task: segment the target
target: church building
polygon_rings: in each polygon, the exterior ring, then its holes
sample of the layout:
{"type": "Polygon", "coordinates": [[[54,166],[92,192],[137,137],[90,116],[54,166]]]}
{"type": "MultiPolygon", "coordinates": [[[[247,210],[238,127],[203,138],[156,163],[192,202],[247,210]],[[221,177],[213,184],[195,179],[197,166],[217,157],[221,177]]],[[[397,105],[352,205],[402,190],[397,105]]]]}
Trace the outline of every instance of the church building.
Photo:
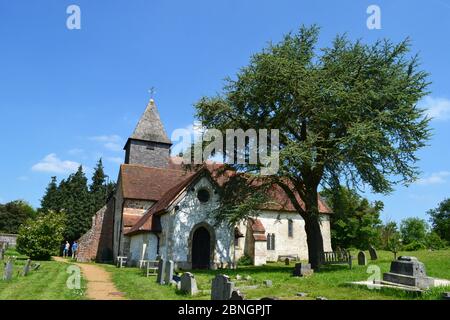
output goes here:
{"type": "MultiPolygon", "coordinates": [[[[179,269],[232,267],[244,255],[250,257],[254,265],[260,265],[288,257],[308,260],[308,254],[304,221],[295,210],[282,189],[273,188],[271,203],[261,208],[259,214],[233,227],[226,223],[216,223],[213,212],[218,205],[220,198],[220,189],[224,181],[213,172],[221,165],[207,162],[200,170],[190,171],[183,168],[181,158],[170,156],[171,142],[164,128],[154,101],[150,100],[133,133],[126,142],[124,163],[120,167],[115,194],[110,197],[107,203],[93,218],[91,229],[80,238],[78,261],[115,261],[118,256],[127,256],[129,265],[135,266],[142,260],[155,260],[160,257],[174,261],[179,269]]],[[[323,201],[319,199],[321,229],[325,251],[331,251],[330,228],[330,210],[323,201]]]]}

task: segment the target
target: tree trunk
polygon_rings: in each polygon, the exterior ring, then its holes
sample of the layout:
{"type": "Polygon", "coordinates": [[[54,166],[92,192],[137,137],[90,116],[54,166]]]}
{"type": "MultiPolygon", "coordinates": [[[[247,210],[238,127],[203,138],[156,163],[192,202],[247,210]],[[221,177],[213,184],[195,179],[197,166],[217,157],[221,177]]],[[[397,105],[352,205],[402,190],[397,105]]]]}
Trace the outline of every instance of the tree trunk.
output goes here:
{"type": "Polygon", "coordinates": [[[320,226],[318,204],[318,196],[316,191],[311,191],[313,192],[308,192],[307,198],[305,202],[306,211],[305,224],[305,228],[307,239],[309,262],[312,268],[316,269],[320,267],[320,262],[321,256],[324,250],[323,247],[323,240],[320,226]]]}

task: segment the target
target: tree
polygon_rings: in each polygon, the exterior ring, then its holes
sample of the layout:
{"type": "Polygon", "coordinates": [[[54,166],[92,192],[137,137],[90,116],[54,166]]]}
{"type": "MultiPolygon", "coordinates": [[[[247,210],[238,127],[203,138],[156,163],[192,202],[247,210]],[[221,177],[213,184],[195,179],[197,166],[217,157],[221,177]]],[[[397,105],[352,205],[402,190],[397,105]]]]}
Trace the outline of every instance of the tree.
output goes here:
{"type": "Polygon", "coordinates": [[[60,210],[59,203],[59,191],[57,183],[57,179],[54,175],[51,179],[51,180],[46,189],[46,191],[42,199],[41,200],[41,207],[38,212],[58,211],[60,210]]]}
{"type": "Polygon", "coordinates": [[[76,173],[70,175],[67,180],[62,180],[62,181],[59,187],[60,191],[60,202],[61,210],[67,215],[67,221],[64,236],[66,240],[71,241],[76,240],[90,228],[92,215],[91,210],[90,198],[87,183],[87,179],[83,171],[82,165],[80,166],[76,173]]]}
{"type": "MultiPolygon", "coordinates": [[[[308,27],[302,27],[298,33],[289,33],[278,44],[269,44],[267,48],[252,57],[249,65],[241,69],[234,80],[228,78],[222,94],[212,97],[203,97],[196,104],[196,115],[206,129],[216,128],[225,134],[227,129],[278,129],[280,145],[280,171],[267,178],[268,183],[275,183],[284,190],[292,204],[305,221],[309,258],[312,267],[318,267],[323,248],[318,209],[318,189],[320,185],[333,189],[342,184],[355,188],[367,184],[375,193],[389,193],[396,183],[408,184],[417,178],[416,153],[426,142],[429,137],[428,121],[423,110],[417,108],[417,102],[427,94],[427,73],[419,69],[417,56],[409,56],[410,42],[406,40],[396,44],[386,40],[367,46],[360,41],[352,42],[345,36],[337,36],[330,47],[319,51],[315,49],[319,32],[318,26],[308,27]]],[[[257,173],[263,165],[248,165],[230,164],[233,169],[245,172],[257,173]]],[[[234,214],[228,210],[222,214],[234,214]]]]}
{"type": "Polygon", "coordinates": [[[34,218],[36,214],[35,210],[26,202],[22,200],[17,200],[1,205],[0,203],[0,232],[16,234],[19,228],[27,219],[34,218]]]}
{"type": "Polygon", "coordinates": [[[428,226],[425,220],[419,218],[411,217],[412,218],[407,218],[401,221],[400,226],[400,231],[402,236],[403,244],[408,245],[414,246],[418,248],[425,247],[425,243],[427,235],[428,226]]]}
{"type": "Polygon", "coordinates": [[[337,192],[330,189],[326,189],[320,193],[326,200],[333,212],[331,219],[331,227],[332,243],[336,246],[344,248],[354,247],[363,250],[367,250],[370,245],[378,245],[379,239],[379,234],[378,230],[381,224],[379,216],[383,208],[383,204],[380,200],[371,204],[367,199],[363,198],[354,190],[341,186],[337,192]]]}
{"type": "Polygon", "coordinates": [[[440,237],[440,238],[446,240],[444,241],[450,242],[450,198],[443,201],[439,204],[437,208],[432,209],[427,212],[430,217],[430,221],[432,225],[433,231],[437,233],[440,237]]]}
{"type": "Polygon", "coordinates": [[[49,212],[40,215],[35,219],[30,219],[19,228],[19,233],[17,239],[17,251],[28,256],[34,260],[49,260],[52,255],[58,254],[60,245],[63,240],[63,234],[65,222],[65,216],[60,213],[49,212]]]}
{"type": "Polygon", "coordinates": [[[379,228],[380,244],[381,249],[389,250],[390,242],[391,244],[391,239],[402,239],[398,230],[397,223],[393,221],[388,221],[383,225],[379,228]]]}
{"type": "Polygon", "coordinates": [[[106,183],[106,179],[107,177],[104,172],[104,168],[103,166],[102,159],[98,160],[92,179],[92,183],[89,188],[90,195],[91,199],[91,214],[93,215],[101,208],[106,204],[107,199],[109,195],[115,189],[115,184],[111,182],[106,183]]]}

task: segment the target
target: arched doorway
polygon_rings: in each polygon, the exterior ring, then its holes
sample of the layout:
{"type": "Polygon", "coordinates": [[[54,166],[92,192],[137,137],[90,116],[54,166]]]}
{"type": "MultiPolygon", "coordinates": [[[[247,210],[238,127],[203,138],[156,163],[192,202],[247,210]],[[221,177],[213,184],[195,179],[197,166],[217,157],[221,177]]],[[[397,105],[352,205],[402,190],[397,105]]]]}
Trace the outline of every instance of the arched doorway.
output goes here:
{"type": "Polygon", "coordinates": [[[192,269],[209,269],[210,265],[211,249],[211,236],[209,232],[205,227],[201,226],[194,231],[192,241],[192,269]]]}

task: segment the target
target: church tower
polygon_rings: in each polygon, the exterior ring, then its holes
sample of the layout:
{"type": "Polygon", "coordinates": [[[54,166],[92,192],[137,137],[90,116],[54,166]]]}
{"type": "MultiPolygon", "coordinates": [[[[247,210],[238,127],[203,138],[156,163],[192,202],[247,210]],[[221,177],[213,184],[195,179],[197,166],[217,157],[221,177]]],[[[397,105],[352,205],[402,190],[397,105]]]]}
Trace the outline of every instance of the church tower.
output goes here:
{"type": "Polygon", "coordinates": [[[169,162],[171,142],[166,133],[154,101],[155,100],[151,99],[137,125],[132,135],[128,140],[124,148],[126,152],[125,157],[125,164],[138,164],[150,167],[166,168],[169,162]]]}

